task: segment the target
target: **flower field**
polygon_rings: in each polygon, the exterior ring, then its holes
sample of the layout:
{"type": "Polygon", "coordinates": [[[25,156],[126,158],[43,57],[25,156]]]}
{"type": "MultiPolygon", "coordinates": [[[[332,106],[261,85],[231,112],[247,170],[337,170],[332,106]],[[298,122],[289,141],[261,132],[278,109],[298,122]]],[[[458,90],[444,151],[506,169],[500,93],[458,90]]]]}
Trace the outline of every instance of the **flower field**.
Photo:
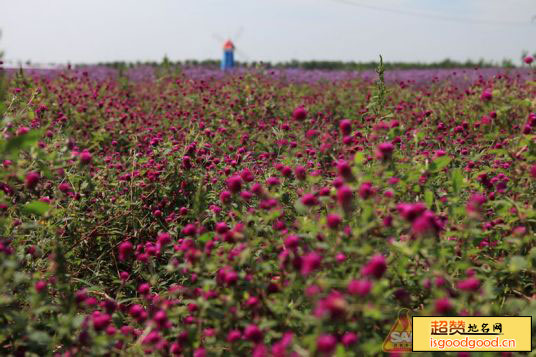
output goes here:
{"type": "Polygon", "coordinates": [[[416,316],[536,315],[536,83],[530,71],[471,70],[466,73],[436,72],[366,74],[242,71],[224,75],[192,70],[183,73],[139,72],[130,76],[101,73],[90,68],[83,71],[66,70],[52,73],[5,73],[0,92],[0,355],[73,355],[272,356],[360,356],[381,354],[384,340],[403,307],[416,316]]]}

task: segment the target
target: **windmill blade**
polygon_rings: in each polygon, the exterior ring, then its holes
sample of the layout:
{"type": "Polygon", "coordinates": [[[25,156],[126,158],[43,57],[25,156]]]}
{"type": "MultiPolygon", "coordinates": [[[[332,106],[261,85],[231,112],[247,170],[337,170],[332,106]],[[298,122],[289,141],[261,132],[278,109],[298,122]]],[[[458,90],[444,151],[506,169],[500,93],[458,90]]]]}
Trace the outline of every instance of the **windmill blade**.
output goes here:
{"type": "Polygon", "coordinates": [[[214,39],[220,43],[222,43],[223,44],[226,40],[221,36],[217,34],[213,33],[212,35],[213,39],[214,39]]]}
{"type": "Polygon", "coordinates": [[[247,62],[251,62],[250,59],[250,57],[242,51],[235,47],[235,51],[241,58],[247,62]]]}
{"type": "Polygon", "coordinates": [[[244,26],[240,26],[235,35],[233,38],[234,40],[238,41],[243,34],[244,32],[244,26]]]}

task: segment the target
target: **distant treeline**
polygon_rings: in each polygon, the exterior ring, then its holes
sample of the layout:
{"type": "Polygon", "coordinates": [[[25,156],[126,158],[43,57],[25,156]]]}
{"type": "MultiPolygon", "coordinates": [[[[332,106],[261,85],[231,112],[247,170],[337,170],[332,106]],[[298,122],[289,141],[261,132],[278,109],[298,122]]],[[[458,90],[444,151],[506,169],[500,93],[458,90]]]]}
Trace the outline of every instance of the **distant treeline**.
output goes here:
{"type": "MultiPolygon", "coordinates": [[[[316,69],[321,70],[371,70],[376,68],[379,63],[374,61],[366,62],[359,62],[327,61],[319,60],[305,61],[291,60],[293,61],[275,63],[263,62],[237,62],[237,66],[251,68],[251,67],[276,68],[295,68],[312,70],[316,69]]],[[[468,60],[464,62],[456,61],[448,59],[438,62],[427,63],[415,62],[384,62],[385,69],[424,69],[447,68],[471,68],[500,67],[511,68],[516,67],[512,60],[506,59],[499,63],[484,60],[474,61],[468,60]]],[[[219,68],[220,64],[219,60],[212,59],[204,60],[196,60],[174,61],[165,58],[159,62],[154,61],[140,62],[112,62],[98,63],[98,65],[119,69],[123,69],[141,66],[162,67],[194,67],[219,68]]]]}

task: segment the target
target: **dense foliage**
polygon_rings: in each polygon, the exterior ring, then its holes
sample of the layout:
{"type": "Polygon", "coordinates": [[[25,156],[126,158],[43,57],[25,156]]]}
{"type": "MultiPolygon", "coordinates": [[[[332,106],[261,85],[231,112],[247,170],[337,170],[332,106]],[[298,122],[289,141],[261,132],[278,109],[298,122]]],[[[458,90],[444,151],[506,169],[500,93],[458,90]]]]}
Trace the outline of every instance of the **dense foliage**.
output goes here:
{"type": "MultiPolygon", "coordinates": [[[[292,60],[285,62],[258,62],[254,61],[246,62],[236,62],[241,67],[250,67],[254,68],[260,66],[265,68],[290,69],[323,70],[343,70],[350,71],[375,70],[380,63],[374,61],[364,62],[325,60],[314,60],[306,61],[292,60]]],[[[508,59],[504,59],[499,63],[482,59],[478,61],[467,60],[464,62],[447,58],[440,61],[426,63],[422,62],[387,62],[383,64],[385,68],[389,70],[400,69],[457,69],[464,68],[471,69],[476,67],[483,68],[497,67],[512,68],[516,67],[513,61],[508,59]]],[[[169,58],[165,57],[162,62],[125,62],[123,61],[99,63],[99,65],[118,69],[125,69],[131,67],[148,66],[155,67],[166,65],[181,67],[202,67],[219,69],[220,65],[220,59],[172,61],[169,58]]]]}
{"type": "Polygon", "coordinates": [[[402,307],[417,315],[536,315],[536,85],[529,80],[511,75],[482,76],[463,88],[448,80],[431,80],[418,86],[404,81],[393,83],[352,80],[304,82],[285,81],[254,71],[228,75],[211,81],[170,74],[153,79],[133,81],[125,77],[96,79],[66,71],[56,77],[10,75],[0,107],[0,165],[0,354],[25,355],[153,354],[195,356],[319,356],[335,354],[343,356],[380,354],[382,343],[402,307]]]}

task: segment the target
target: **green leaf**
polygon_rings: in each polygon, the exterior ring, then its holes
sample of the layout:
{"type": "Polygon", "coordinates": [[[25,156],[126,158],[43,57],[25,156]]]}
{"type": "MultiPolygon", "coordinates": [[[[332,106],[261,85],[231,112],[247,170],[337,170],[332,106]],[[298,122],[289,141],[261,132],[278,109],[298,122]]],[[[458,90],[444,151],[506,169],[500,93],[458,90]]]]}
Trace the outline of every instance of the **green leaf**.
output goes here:
{"type": "Polygon", "coordinates": [[[342,344],[338,344],[337,347],[335,355],[337,357],[344,357],[346,356],[346,352],[344,346],[342,344]]]}
{"type": "Polygon", "coordinates": [[[528,267],[528,263],[524,257],[520,256],[514,256],[510,259],[509,264],[509,270],[512,272],[517,272],[525,269],[528,267]]]}
{"type": "Polygon", "coordinates": [[[80,190],[85,190],[88,186],[89,185],[88,181],[83,181],[80,187],[80,190]]]}
{"type": "Polygon", "coordinates": [[[432,191],[428,190],[426,190],[424,194],[425,201],[428,207],[429,208],[431,209],[433,205],[434,199],[434,195],[432,191]]]}
{"type": "Polygon", "coordinates": [[[203,243],[205,243],[211,239],[212,239],[213,235],[213,232],[207,232],[200,236],[197,240],[203,243]]]}
{"type": "Polygon", "coordinates": [[[50,205],[44,202],[38,201],[32,201],[24,206],[23,209],[25,212],[32,213],[38,215],[43,215],[51,209],[50,205]]]}
{"type": "Polygon", "coordinates": [[[455,168],[452,170],[451,177],[451,181],[454,193],[459,193],[461,188],[463,184],[463,176],[462,172],[460,168],[455,168]]]}
{"type": "Polygon", "coordinates": [[[354,159],[355,164],[360,165],[365,161],[365,156],[363,152],[361,151],[360,151],[355,154],[354,159]]]}
{"type": "Polygon", "coordinates": [[[35,145],[42,136],[41,130],[32,130],[27,133],[22,135],[17,136],[8,140],[4,150],[5,154],[9,154],[16,155],[19,151],[23,149],[27,149],[35,145]]]}
{"type": "Polygon", "coordinates": [[[442,156],[432,161],[431,165],[430,163],[430,168],[432,172],[436,172],[440,171],[444,168],[450,163],[452,159],[450,157],[446,156],[442,156]]]}
{"type": "Polygon", "coordinates": [[[31,341],[39,345],[44,346],[49,344],[51,340],[51,337],[46,333],[42,331],[33,331],[35,332],[30,333],[28,337],[31,341]]]}

